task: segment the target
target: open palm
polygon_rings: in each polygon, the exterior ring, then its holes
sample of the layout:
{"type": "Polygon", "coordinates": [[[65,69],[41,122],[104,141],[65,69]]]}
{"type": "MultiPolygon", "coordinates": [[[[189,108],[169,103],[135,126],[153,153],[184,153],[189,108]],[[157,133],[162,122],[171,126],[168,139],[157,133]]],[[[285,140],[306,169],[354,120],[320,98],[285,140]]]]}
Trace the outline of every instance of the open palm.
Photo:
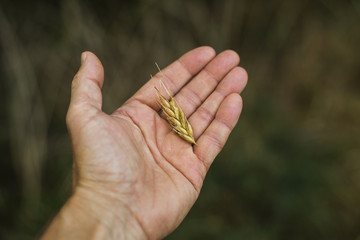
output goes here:
{"type": "MultiPolygon", "coordinates": [[[[239,62],[239,56],[233,51],[225,51],[216,56],[214,50],[209,47],[200,47],[187,53],[159,73],[130,98],[126,103],[109,116],[101,111],[102,101],[101,89],[104,79],[104,73],[101,63],[94,54],[87,52],[83,54],[83,63],[73,82],[71,103],[67,117],[67,122],[72,141],[74,154],[74,190],[96,193],[98,199],[106,199],[107,203],[114,207],[115,221],[125,221],[130,226],[141,230],[144,238],[155,239],[163,237],[178,226],[192,206],[197,198],[207,171],[216,156],[222,148],[239,117],[242,105],[240,93],[246,85],[247,77],[245,70],[237,66],[239,62]],[[159,83],[160,78],[169,89],[178,104],[183,110],[193,128],[196,145],[189,144],[172,131],[166,120],[158,114],[159,108],[154,85],[159,83]]],[[[122,236],[121,233],[114,232],[114,236],[122,236]]],[[[164,90],[163,95],[168,96],[164,90]]]]}

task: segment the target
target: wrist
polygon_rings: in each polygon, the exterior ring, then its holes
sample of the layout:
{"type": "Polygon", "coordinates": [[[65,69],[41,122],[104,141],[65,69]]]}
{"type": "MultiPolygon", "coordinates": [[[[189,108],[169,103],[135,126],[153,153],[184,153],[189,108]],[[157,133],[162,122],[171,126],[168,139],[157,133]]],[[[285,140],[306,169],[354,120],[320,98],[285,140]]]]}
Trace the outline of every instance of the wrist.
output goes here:
{"type": "Polygon", "coordinates": [[[90,217],[97,227],[93,231],[97,230],[96,234],[100,234],[104,236],[107,236],[111,239],[146,239],[144,232],[136,218],[130,209],[125,205],[120,200],[113,196],[111,192],[98,190],[88,189],[84,187],[76,187],[74,194],[70,200],[70,208],[75,209],[86,219],[90,217]]]}
{"type": "Polygon", "coordinates": [[[56,217],[44,236],[44,239],[128,239],[147,239],[146,235],[135,217],[129,209],[111,197],[107,196],[103,193],[80,187],[76,187],[74,193],[64,206],[56,217]]]}

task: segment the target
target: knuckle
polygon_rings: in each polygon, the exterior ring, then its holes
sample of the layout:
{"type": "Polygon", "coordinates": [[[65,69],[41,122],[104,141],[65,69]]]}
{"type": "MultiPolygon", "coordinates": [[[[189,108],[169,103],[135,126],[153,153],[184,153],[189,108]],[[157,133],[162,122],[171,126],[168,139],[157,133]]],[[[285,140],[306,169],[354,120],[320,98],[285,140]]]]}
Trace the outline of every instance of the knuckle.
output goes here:
{"type": "Polygon", "coordinates": [[[221,150],[224,146],[225,143],[219,138],[219,134],[218,134],[214,131],[210,131],[206,136],[207,138],[210,143],[210,145],[214,146],[217,150],[221,150]]]}
{"type": "Polygon", "coordinates": [[[76,74],[73,79],[72,83],[71,84],[71,89],[72,91],[76,90],[79,86],[80,82],[80,75],[78,74],[76,74]]]}
{"type": "Polygon", "coordinates": [[[198,110],[199,117],[204,121],[206,122],[210,122],[214,119],[214,115],[210,110],[205,107],[200,107],[198,110]]]}
{"type": "Polygon", "coordinates": [[[187,101],[189,103],[195,108],[201,104],[201,99],[194,91],[189,88],[184,88],[185,91],[184,92],[185,98],[187,101]]]}

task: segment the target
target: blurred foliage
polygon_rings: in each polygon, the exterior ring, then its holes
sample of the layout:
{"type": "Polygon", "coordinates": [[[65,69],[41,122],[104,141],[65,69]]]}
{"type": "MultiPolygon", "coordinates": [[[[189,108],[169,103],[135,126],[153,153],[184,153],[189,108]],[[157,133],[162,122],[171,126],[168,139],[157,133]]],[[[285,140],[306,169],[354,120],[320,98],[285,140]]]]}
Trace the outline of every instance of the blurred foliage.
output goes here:
{"type": "Polygon", "coordinates": [[[1,0],[0,5],[0,47],[1,51],[0,114],[0,239],[32,239],[39,235],[70,194],[71,170],[71,150],[65,124],[65,117],[69,101],[70,83],[79,65],[82,50],[91,50],[99,56],[105,68],[104,111],[110,112],[120,105],[155,72],[154,60],[164,67],[185,52],[200,45],[211,45],[218,51],[230,48],[238,52],[249,75],[249,83],[243,95],[244,109],[240,121],[224,149],[211,168],[198,201],[185,220],[167,239],[356,239],[360,239],[360,60],[358,48],[360,41],[360,0],[267,1],[263,0],[136,1],[65,0],[59,1],[23,1],[1,0]]]}

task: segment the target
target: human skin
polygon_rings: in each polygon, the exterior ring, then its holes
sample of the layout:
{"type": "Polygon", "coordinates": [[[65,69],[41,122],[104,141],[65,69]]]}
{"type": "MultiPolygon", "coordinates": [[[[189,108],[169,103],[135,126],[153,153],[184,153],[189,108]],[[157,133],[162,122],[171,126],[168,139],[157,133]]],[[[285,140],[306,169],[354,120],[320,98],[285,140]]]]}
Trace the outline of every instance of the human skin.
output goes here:
{"type": "MultiPolygon", "coordinates": [[[[191,208],[199,195],[205,176],[216,156],[221,150],[239,118],[242,107],[242,101],[240,94],[247,82],[247,72],[239,66],[239,57],[234,51],[226,50],[217,55],[211,47],[199,47],[188,52],[157,74],[120,107],[109,115],[102,111],[102,95],[101,91],[104,81],[104,70],[100,61],[92,52],[83,52],[81,66],[72,83],[71,92],[71,100],[66,120],[72,143],[74,166],[73,194],[59,212],[45,232],[41,239],[160,239],[168,235],[180,224],[191,208]],[[163,116],[158,114],[159,106],[154,85],[160,83],[160,78],[169,89],[178,104],[183,110],[192,126],[197,145],[192,145],[181,138],[172,130],[163,116]]],[[[167,96],[166,91],[160,87],[163,95],[167,96]]]]}

